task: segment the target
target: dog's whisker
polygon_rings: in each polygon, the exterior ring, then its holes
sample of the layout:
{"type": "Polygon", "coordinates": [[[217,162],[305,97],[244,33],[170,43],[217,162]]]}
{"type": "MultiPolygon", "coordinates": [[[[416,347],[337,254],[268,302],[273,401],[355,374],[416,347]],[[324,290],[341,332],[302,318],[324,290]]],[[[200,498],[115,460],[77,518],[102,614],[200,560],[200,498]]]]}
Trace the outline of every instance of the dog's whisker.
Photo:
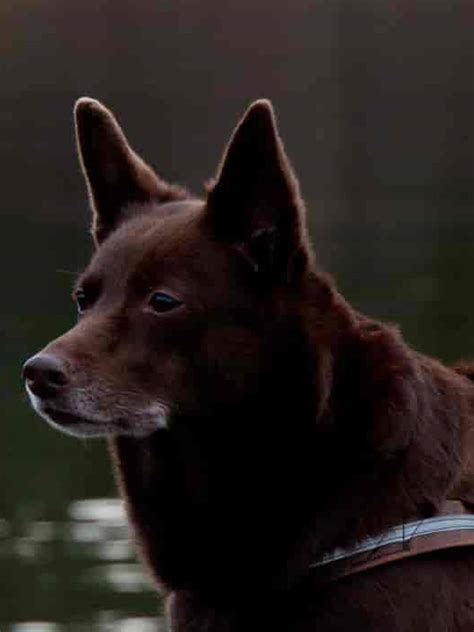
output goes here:
{"type": "Polygon", "coordinates": [[[76,277],[80,274],[79,273],[77,270],[76,272],[63,269],[56,269],[55,272],[59,274],[67,275],[69,276],[76,277]]]}

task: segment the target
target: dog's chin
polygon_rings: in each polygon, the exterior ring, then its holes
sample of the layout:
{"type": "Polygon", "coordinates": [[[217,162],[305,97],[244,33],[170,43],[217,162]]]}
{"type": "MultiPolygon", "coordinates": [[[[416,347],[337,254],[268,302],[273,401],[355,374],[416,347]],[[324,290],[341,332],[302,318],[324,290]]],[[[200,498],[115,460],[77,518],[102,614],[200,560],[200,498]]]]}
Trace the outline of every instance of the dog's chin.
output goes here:
{"type": "Polygon", "coordinates": [[[50,425],[57,430],[69,435],[80,438],[101,438],[119,435],[138,437],[146,437],[158,430],[167,427],[167,416],[162,407],[154,407],[143,414],[131,419],[117,416],[106,419],[100,416],[84,416],[78,413],[62,409],[41,400],[27,389],[31,404],[35,411],[50,425]]]}

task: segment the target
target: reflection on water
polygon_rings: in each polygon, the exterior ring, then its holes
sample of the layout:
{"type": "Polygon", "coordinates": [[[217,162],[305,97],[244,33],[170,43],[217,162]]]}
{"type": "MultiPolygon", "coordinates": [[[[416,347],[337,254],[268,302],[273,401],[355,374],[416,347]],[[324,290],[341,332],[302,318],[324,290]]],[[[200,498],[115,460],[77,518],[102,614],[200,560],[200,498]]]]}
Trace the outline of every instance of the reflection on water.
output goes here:
{"type": "MultiPolygon", "coordinates": [[[[53,603],[59,602],[69,578],[61,576],[63,565],[74,571],[71,580],[71,589],[79,601],[85,600],[90,604],[79,615],[76,620],[67,619],[64,623],[59,623],[61,607],[53,607],[48,618],[29,620],[28,614],[37,611],[35,604],[28,603],[28,595],[24,593],[24,617],[14,620],[4,620],[4,614],[0,612],[0,629],[16,632],[49,632],[91,630],[127,632],[148,632],[166,629],[162,617],[139,617],[139,613],[148,610],[152,615],[154,609],[158,615],[159,604],[149,579],[145,575],[142,567],[136,560],[130,542],[126,520],[122,505],[119,500],[103,498],[73,501],[69,506],[66,518],[62,522],[43,519],[26,520],[22,518],[29,513],[23,507],[19,518],[12,521],[0,520],[0,563],[2,567],[15,566],[25,577],[40,568],[42,587],[53,603]],[[124,616],[124,611],[137,605],[136,616],[124,616]],[[148,598],[148,607],[144,607],[144,597],[148,598]],[[139,604],[133,597],[140,596],[139,604]],[[118,596],[123,596],[126,601],[121,601],[118,596]],[[96,597],[91,601],[92,593],[96,597]]],[[[9,594],[9,575],[1,579],[9,594]]]]}

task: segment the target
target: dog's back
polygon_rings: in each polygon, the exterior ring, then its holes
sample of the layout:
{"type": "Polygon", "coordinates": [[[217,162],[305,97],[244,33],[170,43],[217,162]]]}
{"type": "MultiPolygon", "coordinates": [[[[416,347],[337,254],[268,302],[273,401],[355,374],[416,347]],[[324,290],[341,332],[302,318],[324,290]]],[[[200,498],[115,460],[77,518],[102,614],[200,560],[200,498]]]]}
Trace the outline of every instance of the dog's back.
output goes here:
{"type": "Polygon", "coordinates": [[[75,289],[81,318],[76,326],[25,364],[25,377],[34,407],[53,425],[74,435],[108,437],[121,488],[142,554],[159,584],[168,592],[173,631],[308,630],[466,631],[474,628],[473,548],[436,552],[327,583],[315,563],[326,553],[383,533],[388,527],[432,516],[448,497],[470,502],[471,471],[469,450],[474,389],[467,377],[407,348],[395,327],[375,322],[355,312],[337,292],[331,279],[317,270],[309,242],[299,190],[276,130],[271,106],[262,100],[252,106],[235,132],[204,202],[161,180],[132,150],[113,116],[99,103],[85,98],[76,109],[81,157],[94,211],[93,233],[99,249],[75,289]]]}

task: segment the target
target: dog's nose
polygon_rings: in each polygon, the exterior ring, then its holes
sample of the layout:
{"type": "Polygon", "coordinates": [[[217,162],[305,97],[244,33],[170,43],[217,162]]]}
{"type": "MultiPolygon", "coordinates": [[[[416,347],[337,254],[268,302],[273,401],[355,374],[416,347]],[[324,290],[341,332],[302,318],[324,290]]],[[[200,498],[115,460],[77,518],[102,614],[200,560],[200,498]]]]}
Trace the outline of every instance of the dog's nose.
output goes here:
{"type": "Polygon", "coordinates": [[[36,355],[29,359],[23,366],[23,377],[28,387],[33,394],[41,398],[46,398],[55,396],[67,385],[68,379],[65,364],[61,359],[53,355],[44,353],[36,355]]]}

